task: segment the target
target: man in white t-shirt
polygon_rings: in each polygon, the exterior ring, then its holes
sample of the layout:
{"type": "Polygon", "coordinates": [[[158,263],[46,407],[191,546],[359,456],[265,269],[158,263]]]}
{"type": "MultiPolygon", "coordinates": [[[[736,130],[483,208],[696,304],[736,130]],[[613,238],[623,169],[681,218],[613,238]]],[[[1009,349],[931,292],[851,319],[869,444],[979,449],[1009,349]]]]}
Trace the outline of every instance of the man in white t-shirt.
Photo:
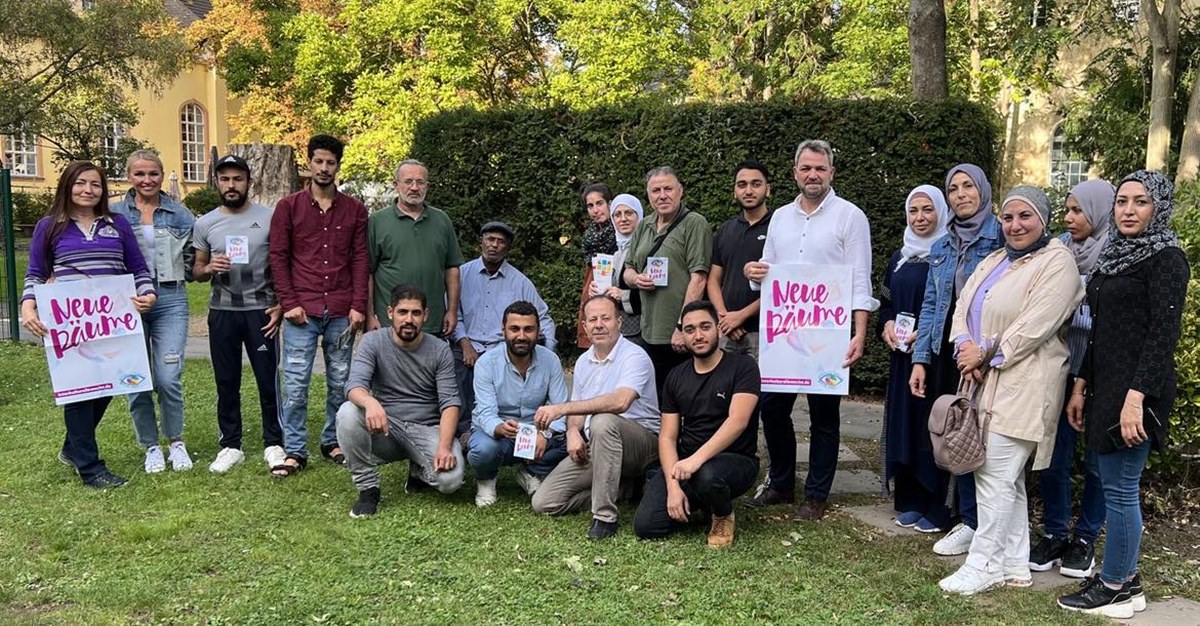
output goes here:
{"type": "MultiPolygon", "coordinates": [[[[832,149],[826,141],[808,140],[798,145],[792,172],[801,192],[794,201],[776,210],[769,226],[762,261],[745,264],[745,277],[756,283],[765,279],[770,263],[847,265],[852,268],[853,333],[844,361],[846,368],[854,365],[863,356],[869,313],[878,308],[879,302],[872,297],[871,280],[872,257],[869,224],[865,215],[856,205],[837,196],[830,184],[834,174],[832,149]]],[[[798,520],[817,520],[823,517],[836,470],[840,440],[840,396],[809,394],[811,444],[808,475],[805,482],[805,499],[793,517],[798,520]]],[[[795,395],[791,400],[764,405],[761,420],[771,464],[769,476],[783,479],[771,478],[747,504],[761,506],[791,501],[796,465],[796,442],[791,413],[795,395]]]]}
{"type": "Polygon", "coordinates": [[[616,502],[622,479],[640,484],[646,471],[657,459],[657,437],[660,425],[654,366],[644,350],[620,335],[621,314],[619,305],[608,296],[592,296],[584,305],[584,322],[592,346],[576,361],[570,402],[542,406],[535,414],[535,424],[542,430],[561,417],[567,416],[567,456],[546,478],[531,499],[533,510],[540,514],[559,515],[583,510],[590,502],[593,520],[587,536],[593,539],[603,539],[615,535],[618,527],[616,502]]]}

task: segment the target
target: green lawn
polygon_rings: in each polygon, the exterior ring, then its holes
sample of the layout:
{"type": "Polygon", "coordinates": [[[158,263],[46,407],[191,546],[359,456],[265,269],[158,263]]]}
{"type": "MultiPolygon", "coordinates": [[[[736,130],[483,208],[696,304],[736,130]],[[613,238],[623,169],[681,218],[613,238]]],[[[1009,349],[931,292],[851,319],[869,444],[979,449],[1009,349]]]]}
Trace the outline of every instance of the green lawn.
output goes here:
{"type": "MultiPolygon", "coordinates": [[[[144,475],[124,401],[114,401],[100,430],[101,451],[112,469],[132,479],[127,488],[105,492],[88,491],[54,458],[62,436],[61,414],[50,401],[44,357],[38,348],[0,344],[0,518],[0,622],[40,624],[165,623],[197,624],[756,623],[1090,623],[1055,609],[1053,592],[1000,590],[978,598],[943,597],[935,583],[954,566],[933,556],[924,537],[883,538],[838,512],[820,523],[793,524],[778,510],[763,514],[739,509],[738,543],[729,551],[708,551],[699,530],[661,542],[638,542],[630,531],[631,508],[623,505],[621,535],[602,544],[586,541],[587,515],[555,519],[533,516],[507,470],[500,475],[500,504],[483,511],[473,507],[474,482],[452,496],[402,494],[404,467],[385,468],[382,509],[374,519],[353,520],[346,515],[354,496],[346,471],[323,461],[287,481],[270,479],[260,459],[261,442],[252,386],[245,386],[247,463],[220,477],[205,471],[216,452],[215,395],[206,361],[186,364],[187,436],[198,466],[187,474],[144,475]]],[[[323,381],[315,380],[312,406],[322,406],[323,381]]],[[[312,416],[310,440],[321,416],[312,416]]]]}

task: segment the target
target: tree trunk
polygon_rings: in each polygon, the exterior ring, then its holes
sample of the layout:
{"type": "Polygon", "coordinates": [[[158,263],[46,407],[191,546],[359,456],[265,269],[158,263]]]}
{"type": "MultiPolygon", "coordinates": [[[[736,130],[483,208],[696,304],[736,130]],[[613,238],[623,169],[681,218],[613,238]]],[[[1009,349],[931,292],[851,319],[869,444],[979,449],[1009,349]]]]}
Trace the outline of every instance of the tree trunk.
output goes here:
{"type": "Polygon", "coordinates": [[[1194,75],[1185,122],[1176,174],[1175,183],[1177,187],[1184,183],[1195,181],[1200,177],[1200,64],[1194,70],[1194,75]]]}
{"type": "Polygon", "coordinates": [[[1151,96],[1147,142],[1146,169],[1165,171],[1168,163],[1171,136],[1172,98],[1175,87],[1176,58],[1180,33],[1180,0],[1164,0],[1162,11],[1158,6],[1158,0],[1141,0],[1141,11],[1147,22],[1153,52],[1152,63],[1151,96]]]}
{"type": "Polygon", "coordinates": [[[294,150],[291,146],[274,144],[229,144],[230,154],[239,156],[247,161],[251,170],[250,197],[251,201],[272,207],[282,198],[300,189],[300,177],[295,158],[294,150]]]}
{"type": "Polygon", "coordinates": [[[978,100],[982,90],[982,56],[980,50],[979,36],[980,22],[980,0],[969,0],[969,19],[971,26],[971,32],[969,36],[971,73],[970,82],[970,91],[971,99],[978,100]]]}
{"type": "Polygon", "coordinates": [[[911,59],[911,73],[914,99],[930,101],[945,100],[948,96],[948,87],[946,57],[946,19],[945,10],[942,0],[910,0],[910,9],[908,19],[909,47],[911,59]]]}

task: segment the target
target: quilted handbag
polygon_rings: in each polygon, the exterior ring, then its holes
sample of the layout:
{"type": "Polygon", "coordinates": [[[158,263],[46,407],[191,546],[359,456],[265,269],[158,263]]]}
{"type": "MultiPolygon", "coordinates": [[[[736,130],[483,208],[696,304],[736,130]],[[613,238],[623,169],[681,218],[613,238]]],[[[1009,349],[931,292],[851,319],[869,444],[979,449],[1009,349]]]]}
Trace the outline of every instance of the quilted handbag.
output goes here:
{"type": "Polygon", "coordinates": [[[963,380],[956,394],[944,394],[936,400],[929,415],[928,424],[936,466],[957,475],[969,474],[979,468],[985,462],[990,410],[982,419],[977,404],[979,386],[963,380]]]}

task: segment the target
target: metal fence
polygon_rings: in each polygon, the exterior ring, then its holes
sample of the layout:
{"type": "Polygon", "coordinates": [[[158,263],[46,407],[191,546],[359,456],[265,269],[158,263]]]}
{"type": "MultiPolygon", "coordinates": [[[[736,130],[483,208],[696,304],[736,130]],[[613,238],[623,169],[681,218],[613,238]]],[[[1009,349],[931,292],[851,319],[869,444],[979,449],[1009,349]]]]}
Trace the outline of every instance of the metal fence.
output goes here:
{"type": "Polygon", "coordinates": [[[20,336],[19,309],[19,296],[18,285],[21,278],[17,274],[17,256],[25,253],[19,250],[14,219],[11,178],[11,170],[0,167],[0,214],[2,214],[3,238],[3,262],[0,266],[0,339],[19,340],[20,336]]]}

